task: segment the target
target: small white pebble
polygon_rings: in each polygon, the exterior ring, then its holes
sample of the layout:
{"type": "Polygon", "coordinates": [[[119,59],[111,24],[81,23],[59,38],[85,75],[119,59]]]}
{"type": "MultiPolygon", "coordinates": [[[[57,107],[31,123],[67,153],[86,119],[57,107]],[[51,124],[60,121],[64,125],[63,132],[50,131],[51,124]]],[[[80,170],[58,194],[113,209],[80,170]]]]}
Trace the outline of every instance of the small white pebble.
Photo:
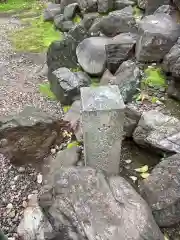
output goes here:
{"type": "Polygon", "coordinates": [[[14,181],[17,181],[19,177],[19,175],[18,175],[14,177],[14,181]]]}
{"type": "Polygon", "coordinates": [[[129,164],[133,161],[129,159],[124,161],[127,162],[125,163],[129,164]]]}
{"type": "Polygon", "coordinates": [[[25,209],[26,208],[28,204],[27,203],[26,201],[23,201],[22,205],[25,209]]]}
{"type": "Polygon", "coordinates": [[[12,209],[13,207],[12,203],[10,203],[5,207],[8,209],[12,209]]]}
{"type": "Polygon", "coordinates": [[[41,184],[42,182],[42,178],[43,180],[42,174],[39,173],[37,176],[37,183],[41,184]]]}
{"type": "Polygon", "coordinates": [[[51,149],[51,153],[54,154],[56,153],[56,149],[51,149]]]}
{"type": "Polygon", "coordinates": [[[25,170],[25,168],[24,167],[20,167],[18,170],[19,173],[23,173],[25,170]]]}

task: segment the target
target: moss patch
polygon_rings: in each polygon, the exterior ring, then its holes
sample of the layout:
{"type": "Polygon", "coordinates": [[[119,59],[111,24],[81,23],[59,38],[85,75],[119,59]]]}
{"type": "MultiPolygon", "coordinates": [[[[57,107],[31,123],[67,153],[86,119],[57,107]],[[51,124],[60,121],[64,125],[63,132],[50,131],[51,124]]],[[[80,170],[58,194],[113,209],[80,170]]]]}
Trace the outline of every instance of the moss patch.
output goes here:
{"type": "Polygon", "coordinates": [[[82,19],[81,18],[79,15],[76,15],[73,20],[73,23],[78,24],[80,23],[82,19]]]}
{"type": "Polygon", "coordinates": [[[149,67],[144,71],[145,73],[145,79],[143,80],[144,84],[147,84],[148,86],[155,87],[155,86],[160,87],[165,87],[166,85],[166,78],[161,69],[162,68],[153,67],[149,67]]]}
{"type": "Polygon", "coordinates": [[[63,38],[63,34],[58,31],[55,30],[53,26],[50,22],[44,22],[42,18],[43,17],[40,17],[36,19],[29,19],[25,22],[29,25],[21,29],[16,31],[11,34],[10,33],[10,38],[12,41],[15,50],[25,52],[42,52],[46,51],[48,47],[53,41],[62,39],[63,38]]]}
{"type": "Polygon", "coordinates": [[[95,77],[92,77],[91,80],[91,86],[94,87],[98,87],[100,85],[99,81],[100,83],[100,79],[95,77]]]}
{"type": "Polygon", "coordinates": [[[31,8],[32,6],[35,2],[34,0],[7,0],[7,3],[0,3],[0,12],[7,12],[11,11],[16,12],[14,11],[19,11],[31,8]]]}
{"type": "Polygon", "coordinates": [[[50,88],[50,84],[48,83],[42,83],[44,84],[39,84],[39,92],[44,96],[52,100],[57,100],[55,95],[54,94],[51,90],[50,88]]]}
{"type": "Polygon", "coordinates": [[[66,105],[64,106],[63,107],[63,112],[66,113],[68,112],[71,107],[70,105],[66,105]]]}
{"type": "Polygon", "coordinates": [[[141,19],[143,15],[143,11],[139,8],[136,6],[134,6],[133,9],[134,17],[137,19],[141,19]]]}

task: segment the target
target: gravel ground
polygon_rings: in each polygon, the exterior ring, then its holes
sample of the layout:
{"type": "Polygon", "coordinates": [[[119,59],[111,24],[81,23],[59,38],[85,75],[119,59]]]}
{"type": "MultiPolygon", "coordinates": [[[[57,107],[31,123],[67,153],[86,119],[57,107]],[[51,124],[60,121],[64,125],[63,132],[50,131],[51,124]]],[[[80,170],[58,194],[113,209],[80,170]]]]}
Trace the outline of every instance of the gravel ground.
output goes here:
{"type": "MultiPolygon", "coordinates": [[[[54,115],[54,117],[58,117],[62,115],[62,111],[59,103],[51,101],[41,96],[38,90],[37,84],[47,79],[44,75],[45,71],[45,55],[41,54],[25,54],[15,53],[12,48],[7,35],[9,30],[13,31],[18,28],[22,27],[17,19],[10,18],[0,18],[0,94],[0,116],[21,112],[26,106],[33,106],[38,107],[45,111],[54,115]]],[[[40,181],[36,179],[42,176],[35,169],[29,166],[25,167],[18,167],[12,166],[8,159],[4,158],[4,156],[0,154],[0,197],[1,195],[0,204],[0,227],[9,238],[17,239],[16,229],[22,217],[23,210],[27,205],[30,194],[36,194],[41,185],[40,181]]]]}

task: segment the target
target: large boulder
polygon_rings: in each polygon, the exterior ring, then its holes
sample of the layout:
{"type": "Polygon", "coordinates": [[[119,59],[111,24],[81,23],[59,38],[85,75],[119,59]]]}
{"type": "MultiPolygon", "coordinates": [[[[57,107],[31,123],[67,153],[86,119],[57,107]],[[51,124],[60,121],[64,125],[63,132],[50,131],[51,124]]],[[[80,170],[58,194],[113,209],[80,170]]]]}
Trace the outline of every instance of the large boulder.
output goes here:
{"type": "Polygon", "coordinates": [[[67,227],[65,228],[73,227],[76,233],[77,239],[101,239],[116,240],[120,239],[139,240],[148,239],[159,240],[163,240],[164,238],[153,218],[151,211],[146,203],[124,178],[118,177],[112,177],[107,181],[104,175],[94,169],[88,168],[72,168],[62,168],[54,172],[54,177],[53,181],[50,185],[46,185],[43,192],[40,197],[39,202],[44,211],[51,220],[53,226],[57,231],[61,231],[62,226],[67,227]]]}
{"type": "Polygon", "coordinates": [[[120,10],[126,7],[131,6],[137,5],[136,4],[136,0],[115,0],[114,3],[114,9],[116,10],[120,10]]]}
{"type": "Polygon", "coordinates": [[[54,18],[54,24],[56,28],[63,32],[67,32],[73,28],[74,27],[74,23],[70,20],[65,20],[63,14],[59,14],[60,15],[56,15],[54,18]]]}
{"type": "Polygon", "coordinates": [[[79,96],[80,92],[80,87],[84,87],[89,86],[91,81],[89,77],[86,73],[82,72],[71,72],[68,68],[62,67],[64,68],[59,68],[54,71],[50,74],[48,80],[49,80],[52,92],[54,93],[58,100],[60,100],[61,103],[67,105],[71,104],[75,98],[75,97],[79,96]]]}
{"type": "Polygon", "coordinates": [[[152,111],[144,112],[142,115],[137,127],[134,132],[133,137],[134,141],[138,144],[143,147],[149,147],[158,152],[164,152],[179,153],[180,151],[180,133],[179,135],[180,129],[180,121],[177,119],[171,116],[165,115],[164,114],[160,112],[155,110],[150,110],[152,111]]]}
{"type": "Polygon", "coordinates": [[[61,9],[60,4],[49,3],[47,6],[47,7],[44,11],[43,15],[44,21],[53,21],[54,17],[57,15],[61,13],[61,9]]]}
{"type": "Polygon", "coordinates": [[[118,69],[115,74],[115,77],[112,77],[110,81],[111,85],[112,84],[118,85],[119,88],[122,96],[125,103],[131,102],[133,97],[137,91],[138,86],[139,88],[141,75],[140,72],[140,70],[137,65],[133,61],[129,60],[124,62],[123,62],[118,69]]]}
{"type": "Polygon", "coordinates": [[[61,0],[61,4],[60,4],[62,9],[63,9],[68,5],[74,3],[78,3],[78,4],[80,7],[82,11],[89,12],[96,12],[97,10],[97,0],[61,0]]]}
{"type": "Polygon", "coordinates": [[[52,116],[38,109],[31,107],[26,107],[23,111],[16,115],[5,117],[2,116],[0,119],[0,152],[6,155],[16,164],[35,163],[42,161],[45,156],[47,156],[52,146],[59,145],[63,142],[67,142],[67,138],[63,134],[63,130],[71,131],[68,123],[62,120],[56,119],[52,116]]]}
{"type": "Polygon", "coordinates": [[[65,7],[63,15],[64,15],[64,19],[67,20],[71,20],[77,15],[75,14],[80,14],[81,11],[79,6],[78,3],[74,3],[70,4],[65,7]]]}
{"type": "Polygon", "coordinates": [[[163,160],[154,168],[149,177],[141,182],[140,187],[142,196],[145,198],[152,210],[156,221],[160,227],[168,227],[175,224],[180,222],[180,154],[176,154],[163,160]]]}
{"type": "Polygon", "coordinates": [[[170,97],[176,100],[180,101],[180,83],[179,79],[175,80],[176,79],[173,79],[169,82],[167,92],[169,97],[170,97]]]}
{"type": "Polygon", "coordinates": [[[159,7],[154,13],[155,14],[165,13],[165,14],[169,15],[175,20],[179,19],[178,18],[178,12],[176,8],[174,6],[170,5],[163,5],[159,7]]]}
{"type": "Polygon", "coordinates": [[[110,12],[107,16],[102,17],[96,24],[95,22],[92,26],[91,33],[99,31],[105,35],[108,36],[112,37],[117,35],[117,34],[126,32],[130,32],[137,33],[136,22],[134,15],[134,11],[132,7],[130,6],[120,10],[118,10],[110,12]],[[93,26],[94,24],[96,25],[94,26],[93,26]]]}
{"type": "Polygon", "coordinates": [[[101,15],[98,13],[87,13],[86,15],[85,13],[81,22],[82,26],[87,30],[89,30],[95,20],[96,19],[101,15]]]}
{"type": "Polygon", "coordinates": [[[56,41],[52,42],[48,49],[47,54],[47,63],[49,71],[50,72],[51,72],[61,67],[73,68],[77,68],[76,48],[80,42],[89,36],[88,32],[82,27],[82,26],[78,25],[72,29],[68,32],[67,36],[62,40],[60,41],[56,41]]]}
{"type": "Polygon", "coordinates": [[[116,36],[105,46],[107,59],[107,68],[114,74],[122,62],[133,56],[134,52],[134,47],[136,42],[137,36],[136,34],[128,33],[123,33],[116,36]]]}
{"type": "Polygon", "coordinates": [[[165,55],[163,63],[163,67],[166,72],[170,72],[172,75],[172,76],[176,77],[180,77],[180,38],[179,38],[176,44],[171,48],[169,52],[165,55]]]}
{"type": "Polygon", "coordinates": [[[105,13],[113,10],[114,4],[114,0],[97,0],[98,10],[99,13],[105,13]]]}
{"type": "Polygon", "coordinates": [[[84,40],[79,44],[76,50],[77,58],[80,65],[83,69],[83,70],[91,75],[94,75],[99,76],[104,72],[106,65],[106,56],[105,45],[108,43],[109,39],[105,37],[92,37],[84,40]]]}
{"type": "Polygon", "coordinates": [[[163,58],[168,52],[177,40],[180,34],[180,27],[169,15],[165,14],[161,13],[163,14],[159,14],[151,15],[147,16],[142,19],[139,24],[139,38],[136,45],[136,57],[138,61],[145,62],[161,61],[163,58]]]}
{"type": "Polygon", "coordinates": [[[145,11],[147,15],[150,14],[152,14],[155,10],[159,8],[160,6],[169,4],[170,2],[170,0],[155,0],[157,1],[151,0],[143,0],[145,3],[145,11]]]}

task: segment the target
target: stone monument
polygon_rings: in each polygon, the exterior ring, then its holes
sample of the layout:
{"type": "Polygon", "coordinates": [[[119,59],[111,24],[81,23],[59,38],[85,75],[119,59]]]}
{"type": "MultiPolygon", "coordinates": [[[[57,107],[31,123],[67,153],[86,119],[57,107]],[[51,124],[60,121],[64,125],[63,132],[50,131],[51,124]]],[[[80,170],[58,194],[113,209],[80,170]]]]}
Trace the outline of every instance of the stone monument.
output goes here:
{"type": "Polygon", "coordinates": [[[121,95],[118,86],[114,85],[107,85],[109,86],[89,87],[85,87],[81,88],[82,119],[83,135],[84,142],[85,162],[86,165],[91,167],[105,171],[108,175],[115,174],[119,173],[120,158],[121,150],[121,144],[123,136],[124,112],[125,106],[121,95]]]}

